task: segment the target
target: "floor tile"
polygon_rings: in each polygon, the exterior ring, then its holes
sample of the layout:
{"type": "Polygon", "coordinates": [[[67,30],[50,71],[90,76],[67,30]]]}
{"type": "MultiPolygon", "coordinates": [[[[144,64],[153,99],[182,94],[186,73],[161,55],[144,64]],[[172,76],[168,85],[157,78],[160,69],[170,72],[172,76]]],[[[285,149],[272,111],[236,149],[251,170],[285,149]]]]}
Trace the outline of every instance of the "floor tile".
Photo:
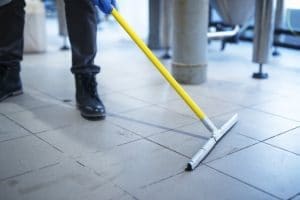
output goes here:
{"type": "Polygon", "coordinates": [[[3,141],[12,139],[24,136],[31,134],[30,133],[12,121],[5,117],[0,115],[0,142],[3,141]]]}
{"type": "Polygon", "coordinates": [[[150,105],[146,103],[137,99],[129,97],[130,96],[123,95],[119,93],[113,93],[111,94],[106,95],[102,98],[104,105],[105,103],[106,111],[109,113],[120,113],[136,109],[144,107],[150,105]]]}
{"type": "MultiPolygon", "coordinates": [[[[212,98],[207,97],[201,98],[196,96],[192,96],[193,99],[198,105],[206,114],[207,116],[212,117],[231,112],[241,109],[242,107],[235,105],[219,100],[212,98]]],[[[163,107],[176,112],[189,116],[196,118],[198,118],[184,101],[180,99],[180,100],[169,101],[169,102],[163,104],[159,104],[163,107]]]]}
{"type": "Polygon", "coordinates": [[[270,139],[266,141],[266,143],[282,148],[297,154],[300,156],[300,147],[299,143],[300,139],[300,128],[298,128],[278,136],[270,139]]]}
{"type": "Polygon", "coordinates": [[[276,99],[274,101],[267,103],[259,105],[253,108],[260,110],[270,113],[274,114],[294,120],[299,121],[300,121],[300,107],[299,102],[300,98],[296,99],[291,99],[291,97],[286,98],[276,99]]]}
{"type": "Polygon", "coordinates": [[[191,172],[186,172],[162,181],[156,184],[151,185],[147,187],[141,188],[133,193],[140,199],[145,200],[149,199],[150,200],[155,199],[159,200],[172,199],[183,199],[187,200],[202,199],[216,200],[223,199],[243,199],[247,200],[258,199],[265,199],[263,200],[276,199],[271,196],[255,189],[234,179],[217,172],[216,171],[204,166],[202,166],[191,172]]]}
{"type": "Polygon", "coordinates": [[[210,97],[216,98],[224,101],[228,103],[235,104],[248,107],[251,106],[270,101],[276,98],[280,97],[280,95],[276,94],[264,89],[259,85],[252,85],[245,83],[238,83],[234,82],[235,80],[229,80],[228,81],[220,80],[208,80],[208,82],[202,85],[197,86],[186,86],[187,91],[194,95],[198,95],[205,99],[205,96],[210,97]]]}
{"type": "MultiPolygon", "coordinates": [[[[74,76],[71,72],[69,68],[70,64],[66,63],[61,56],[58,56],[57,60],[62,59],[56,64],[52,64],[51,66],[43,65],[36,69],[36,65],[31,64],[24,69],[22,76],[24,80],[25,89],[29,87],[39,91],[61,101],[66,100],[64,99],[71,100],[75,103],[75,81],[74,76]],[[45,70],[48,73],[45,76],[45,70]]],[[[101,77],[97,76],[98,83],[98,92],[101,96],[110,92],[108,88],[104,87],[101,81],[101,77]]],[[[57,57],[56,53],[53,55],[49,54],[48,57],[57,57]]]]}
{"type": "MultiPolygon", "coordinates": [[[[46,20],[47,30],[47,52],[40,54],[24,54],[21,74],[25,94],[10,98],[0,104],[0,199],[47,199],[89,199],[93,200],[172,199],[274,199],[271,193],[284,199],[298,199],[299,189],[299,165],[298,130],[290,130],[300,126],[299,114],[300,88],[298,51],[279,48],[283,56],[270,58],[270,62],[264,66],[264,71],[269,72],[269,80],[256,80],[252,78],[252,73],[257,71],[258,65],[251,62],[252,47],[251,43],[228,44],[225,51],[220,52],[221,41],[212,41],[208,47],[208,64],[207,81],[199,85],[182,85],[219,128],[236,111],[239,115],[239,120],[235,127],[224,137],[212,151],[201,166],[191,173],[183,172],[189,158],[201,147],[209,136],[208,132],[140,50],[136,46],[111,16],[100,23],[97,35],[101,41],[96,43],[100,50],[95,59],[95,64],[101,66],[101,73],[97,75],[98,91],[106,106],[108,112],[106,120],[93,122],[82,119],[76,107],[74,77],[70,71],[72,63],[71,51],[59,51],[62,41],[58,34],[57,20],[53,18],[46,20]],[[61,103],[65,100],[71,100],[66,103],[61,103]]],[[[119,2],[120,11],[146,42],[148,35],[148,1],[136,1],[131,0],[119,2]],[[129,4],[133,4],[140,9],[133,12],[129,4]]],[[[161,60],[170,72],[172,67],[172,60],[161,60]]],[[[164,50],[153,51],[159,57],[163,54],[164,50]]]]}
{"type": "Polygon", "coordinates": [[[291,199],[292,200],[300,200],[300,192],[298,195],[291,199]]]}
{"type": "Polygon", "coordinates": [[[257,141],[253,140],[241,135],[235,133],[231,131],[224,136],[222,140],[218,142],[218,143],[203,162],[206,163],[210,162],[214,160],[219,159],[232,153],[240,150],[244,148],[248,147],[257,143],[257,141]]]}
{"type": "Polygon", "coordinates": [[[183,154],[188,157],[192,157],[193,154],[204,145],[205,142],[209,139],[210,135],[209,131],[201,124],[200,123],[202,122],[198,122],[190,125],[185,126],[169,131],[156,134],[153,135],[147,138],[157,143],[173,150],[182,154],[183,154]]]}
{"type": "MultiPolygon", "coordinates": [[[[296,79],[298,78],[299,74],[295,71],[291,73],[285,73],[289,70],[284,68],[286,67],[282,65],[280,66],[276,66],[279,67],[278,71],[278,75],[277,77],[273,77],[267,81],[265,82],[260,82],[256,83],[259,87],[264,89],[265,90],[272,92],[284,97],[293,97],[298,95],[300,91],[300,88],[298,87],[299,83],[296,79]]],[[[275,68],[274,64],[271,68],[275,68]]],[[[271,76],[274,76],[274,71],[273,73],[271,76]]]]}
{"type": "Polygon", "coordinates": [[[103,179],[95,174],[91,171],[74,162],[67,161],[69,162],[64,162],[23,175],[6,180],[0,183],[0,199],[13,200],[13,199],[36,200],[44,199],[49,200],[55,199],[60,200],[78,200],[84,199],[88,200],[97,199],[105,200],[122,198],[126,193],[111,183],[103,181],[103,179]]]}
{"type": "Polygon", "coordinates": [[[144,108],[121,114],[121,115],[111,115],[111,121],[116,124],[124,128],[132,131],[140,135],[144,136],[148,136],[152,134],[167,131],[174,128],[193,123],[195,119],[177,113],[157,106],[150,106],[144,108]]]}
{"type": "Polygon", "coordinates": [[[212,167],[223,172],[241,180],[257,187],[265,191],[273,194],[281,198],[286,199],[300,191],[300,175],[299,171],[300,165],[300,157],[293,154],[270,146],[262,143],[248,148],[208,164],[212,167]]]}
{"type": "Polygon", "coordinates": [[[129,195],[125,195],[121,197],[116,198],[118,199],[112,199],[115,200],[135,200],[137,199],[129,195]]]}
{"type": "Polygon", "coordinates": [[[107,178],[107,180],[111,180],[125,190],[129,192],[136,188],[150,184],[183,171],[187,160],[186,158],[172,152],[148,141],[142,140],[117,147],[109,151],[97,153],[79,159],[80,162],[93,169],[102,176],[107,178]]]}
{"type": "Polygon", "coordinates": [[[33,133],[37,133],[39,132],[51,130],[62,127],[67,126],[78,123],[83,123],[86,121],[80,115],[79,111],[74,107],[67,105],[62,105],[58,106],[52,106],[21,112],[9,115],[10,118],[15,121],[22,126],[33,133]]]}
{"type": "Polygon", "coordinates": [[[37,135],[46,141],[53,145],[59,149],[63,152],[71,156],[77,157],[88,153],[96,152],[106,150],[113,147],[139,139],[139,137],[131,132],[110,123],[105,120],[104,121],[73,125],[72,126],[54,130],[42,133],[37,135]]]}
{"type": "Polygon", "coordinates": [[[111,76],[106,75],[106,76],[101,78],[101,84],[106,88],[107,88],[112,91],[117,92],[118,92],[131,89],[136,89],[144,87],[151,86],[163,83],[163,81],[160,77],[159,75],[156,75],[145,77],[142,76],[137,78],[137,77],[134,76],[134,73],[131,74],[133,75],[126,77],[125,78],[122,74],[116,77],[116,78],[113,82],[111,76]]]}
{"type": "Polygon", "coordinates": [[[70,69],[71,64],[65,61],[66,57],[70,56],[66,54],[59,54],[56,52],[48,53],[44,55],[44,61],[38,60],[42,58],[33,57],[23,70],[22,75],[24,86],[24,88],[29,87],[34,88],[39,91],[50,96],[60,100],[69,99],[74,100],[75,94],[74,76],[71,74],[70,69]],[[48,63],[51,63],[49,67],[47,64],[47,60],[52,60],[48,63]]]}
{"type": "Polygon", "coordinates": [[[157,85],[149,87],[145,87],[137,89],[127,90],[123,91],[123,93],[129,96],[131,96],[149,103],[155,104],[158,103],[167,102],[170,100],[178,99],[180,98],[176,92],[167,84],[159,84],[161,85],[157,85]]]}
{"type": "Polygon", "coordinates": [[[62,158],[62,154],[55,149],[49,145],[33,136],[24,137],[0,143],[0,180],[3,179],[14,176],[49,165],[53,164],[57,162],[62,158]]]}
{"type": "Polygon", "coordinates": [[[59,104],[62,103],[58,101],[35,90],[29,89],[30,88],[25,88],[24,90],[24,94],[17,96],[9,98],[6,100],[0,103],[0,113],[5,114],[9,114],[18,112],[32,109],[55,104],[59,104]]]}
{"type": "MultiPolygon", "coordinates": [[[[208,140],[211,135],[207,129],[199,122],[170,131],[156,134],[148,138],[154,141],[175,151],[183,154],[191,158],[208,140]]],[[[204,162],[208,162],[214,159],[219,158],[238,150],[242,148],[253,144],[257,142],[257,141],[248,138],[244,136],[240,135],[233,131],[229,131],[210,153],[204,162]]]]}
{"type": "MultiPolygon", "coordinates": [[[[244,109],[237,112],[239,116],[239,119],[237,123],[233,128],[234,131],[247,136],[254,139],[259,140],[263,140],[269,138],[286,131],[297,127],[300,123],[293,121],[289,120],[269,114],[253,110],[248,109],[244,109]]],[[[227,114],[229,115],[224,115],[214,119],[216,123],[220,120],[224,121],[229,119],[233,114],[227,114]]]]}

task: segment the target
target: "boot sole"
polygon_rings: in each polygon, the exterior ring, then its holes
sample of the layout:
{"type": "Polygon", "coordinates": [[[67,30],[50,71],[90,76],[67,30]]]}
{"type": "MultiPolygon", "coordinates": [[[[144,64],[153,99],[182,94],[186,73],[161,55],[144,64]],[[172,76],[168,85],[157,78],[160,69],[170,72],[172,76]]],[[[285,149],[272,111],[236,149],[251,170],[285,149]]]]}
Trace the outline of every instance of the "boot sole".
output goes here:
{"type": "MultiPolygon", "coordinates": [[[[86,119],[92,121],[96,121],[105,119],[106,115],[107,114],[85,114],[81,112],[81,116],[86,119]]],[[[77,108],[80,112],[80,107],[77,103],[77,108]]]]}
{"type": "Polygon", "coordinates": [[[0,102],[1,102],[10,97],[17,96],[23,94],[23,91],[21,90],[17,90],[19,91],[16,91],[9,93],[1,98],[0,97],[0,102]]]}
{"type": "Polygon", "coordinates": [[[90,121],[96,121],[103,120],[107,117],[105,115],[103,116],[94,116],[88,115],[88,116],[81,113],[81,116],[85,119],[89,120],[90,121]]]}

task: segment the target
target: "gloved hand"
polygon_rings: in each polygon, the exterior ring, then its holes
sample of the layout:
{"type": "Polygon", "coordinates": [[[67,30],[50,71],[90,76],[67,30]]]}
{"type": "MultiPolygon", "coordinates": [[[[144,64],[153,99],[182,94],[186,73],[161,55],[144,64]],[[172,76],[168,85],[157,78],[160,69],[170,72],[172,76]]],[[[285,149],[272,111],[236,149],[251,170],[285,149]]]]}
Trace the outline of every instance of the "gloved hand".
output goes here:
{"type": "Polygon", "coordinates": [[[106,14],[111,14],[113,7],[117,8],[116,7],[116,0],[93,0],[95,5],[97,5],[100,9],[100,10],[106,14]]]}

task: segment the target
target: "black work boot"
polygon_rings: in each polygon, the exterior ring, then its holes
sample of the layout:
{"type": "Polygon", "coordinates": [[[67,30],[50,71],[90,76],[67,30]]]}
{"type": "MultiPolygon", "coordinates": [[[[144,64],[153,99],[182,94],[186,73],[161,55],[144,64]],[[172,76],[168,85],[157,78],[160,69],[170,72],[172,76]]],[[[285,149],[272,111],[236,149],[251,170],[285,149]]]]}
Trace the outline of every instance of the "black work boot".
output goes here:
{"type": "Polygon", "coordinates": [[[77,106],[80,111],[82,116],[87,119],[90,120],[95,120],[104,119],[105,117],[105,108],[97,93],[97,84],[95,76],[95,74],[90,73],[92,74],[75,74],[76,92],[76,96],[77,106]]]}
{"type": "Polygon", "coordinates": [[[22,85],[20,77],[20,73],[18,69],[10,68],[1,66],[0,69],[0,102],[4,100],[9,97],[19,95],[23,93],[22,90],[22,85]]]}

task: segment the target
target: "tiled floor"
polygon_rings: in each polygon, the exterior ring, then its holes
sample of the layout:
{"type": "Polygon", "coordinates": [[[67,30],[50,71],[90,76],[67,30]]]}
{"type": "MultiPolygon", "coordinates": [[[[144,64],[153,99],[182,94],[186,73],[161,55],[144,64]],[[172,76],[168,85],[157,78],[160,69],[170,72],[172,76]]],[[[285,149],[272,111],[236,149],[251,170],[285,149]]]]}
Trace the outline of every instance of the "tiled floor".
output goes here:
{"type": "MultiPolygon", "coordinates": [[[[282,56],[273,59],[265,68],[271,77],[267,80],[255,80],[251,78],[251,73],[257,70],[257,65],[251,63],[251,44],[229,45],[225,52],[219,52],[219,42],[213,42],[209,47],[209,65],[208,80],[204,85],[183,86],[219,127],[234,113],[239,113],[239,122],[220,142],[203,163],[194,172],[184,172],[187,160],[207,141],[209,133],[118,26],[111,21],[103,25],[103,30],[99,32],[99,53],[95,61],[102,66],[102,72],[98,77],[100,94],[107,107],[108,117],[104,121],[92,122],[82,119],[75,107],[73,78],[69,70],[71,53],[58,51],[60,41],[56,36],[56,27],[54,21],[48,20],[49,46],[47,54],[25,55],[22,74],[25,94],[0,103],[0,200],[21,199],[35,200],[44,199],[119,199],[123,200],[142,199],[181,199],[294,199],[299,199],[300,193],[300,78],[299,52],[280,48],[282,56]]],[[[145,36],[145,25],[137,21],[136,25],[139,33],[145,36]]],[[[131,20],[129,12],[125,6],[124,11],[131,20]]],[[[169,61],[164,61],[167,67],[171,66],[169,61]]],[[[158,56],[163,52],[156,52],[158,56]]]]}

